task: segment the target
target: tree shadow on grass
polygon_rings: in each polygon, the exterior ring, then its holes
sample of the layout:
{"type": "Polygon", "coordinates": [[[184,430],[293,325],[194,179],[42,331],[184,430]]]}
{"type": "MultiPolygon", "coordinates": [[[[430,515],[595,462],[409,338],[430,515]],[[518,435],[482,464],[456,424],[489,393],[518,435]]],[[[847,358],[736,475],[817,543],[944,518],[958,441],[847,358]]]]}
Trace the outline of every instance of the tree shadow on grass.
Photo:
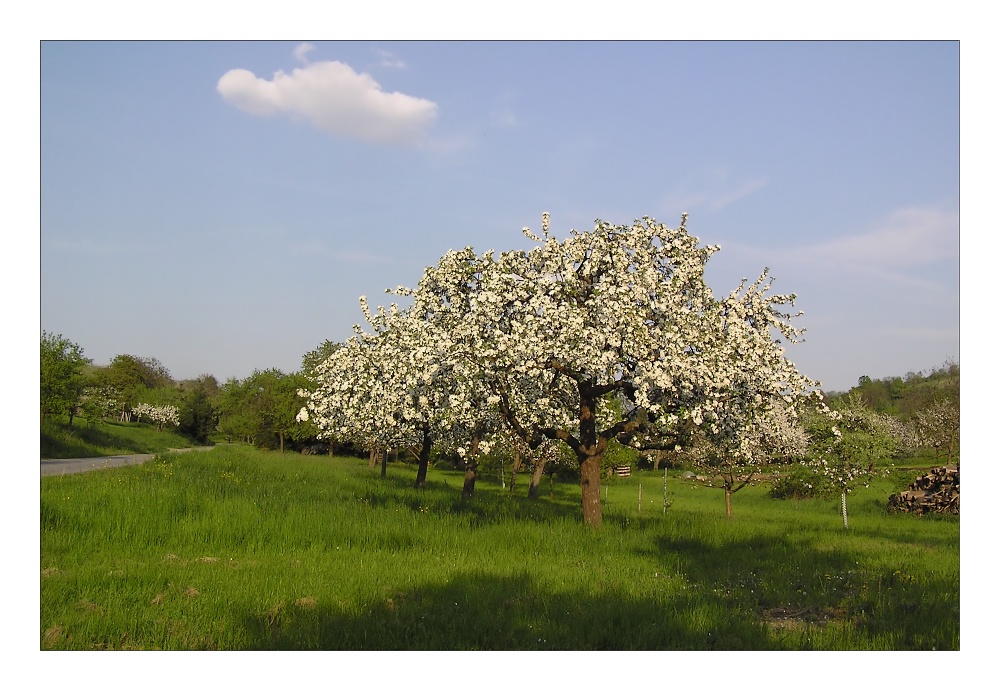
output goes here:
{"type": "Polygon", "coordinates": [[[267,612],[248,613],[244,619],[252,649],[265,650],[661,650],[762,649],[775,647],[765,627],[747,615],[729,610],[723,600],[703,594],[637,598],[611,590],[598,594],[545,592],[528,573],[507,577],[472,571],[443,584],[419,586],[406,591],[393,591],[348,610],[348,604],[317,602],[309,598],[277,604],[267,612]]]}
{"type": "Polygon", "coordinates": [[[53,423],[41,431],[40,440],[40,450],[43,458],[83,458],[98,457],[104,454],[93,451],[93,447],[118,449],[127,453],[144,453],[145,449],[137,442],[115,436],[103,430],[81,424],[73,427],[75,437],[70,434],[67,425],[59,425],[53,423]]]}
{"type": "Polygon", "coordinates": [[[414,512],[437,512],[466,517],[474,525],[492,525],[518,521],[545,523],[561,520],[581,520],[580,504],[544,496],[532,500],[523,494],[516,494],[506,491],[477,490],[472,498],[466,499],[461,498],[462,478],[459,474],[449,475],[444,478],[431,480],[422,488],[418,489],[413,486],[413,481],[398,475],[390,475],[384,478],[373,479],[358,496],[360,502],[375,507],[404,507],[414,512]]]}
{"type": "Polygon", "coordinates": [[[890,567],[876,568],[860,565],[857,554],[787,539],[756,537],[716,545],[691,537],[664,537],[657,539],[655,551],[646,555],[657,559],[666,571],[681,574],[697,589],[707,591],[729,603],[731,609],[752,614],[771,629],[769,648],[788,644],[809,647],[807,636],[800,635],[798,643],[789,643],[789,632],[808,632],[809,626],[846,625],[848,647],[889,646],[896,649],[958,649],[958,579],[939,574],[917,578],[890,567]]]}

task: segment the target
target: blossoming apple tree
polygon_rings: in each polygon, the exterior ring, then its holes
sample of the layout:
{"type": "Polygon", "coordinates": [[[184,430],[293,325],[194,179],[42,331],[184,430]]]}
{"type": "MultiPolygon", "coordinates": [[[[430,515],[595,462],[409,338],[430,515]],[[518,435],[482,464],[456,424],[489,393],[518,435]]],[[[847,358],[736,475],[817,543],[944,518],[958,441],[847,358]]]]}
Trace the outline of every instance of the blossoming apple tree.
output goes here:
{"type": "Polygon", "coordinates": [[[439,330],[436,322],[415,317],[409,310],[401,310],[395,305],[370,311],[366,298],[361,297],[361,308],[374,333],[368,333],[355,325],[355,335],[315,368],[313,377],[316,383],[315,390],[299,392],[308,401],[299,414],[299,420],[311,420],[320,431],[320,438],[336,436],[356,441],[366,448],[406,447],[419,449],[416,487],[424,485],[433,444],[459,449],[469,462],[472,475],[466,479],[465,493],[471,496],[475,481],[475,462],[478,454],[488,452],[491,442],[489,437],[498,421],[490,414],[482,388],[475,384],[450,353],[451,339],[439,330]]]}
{"type": "Polygon", "coordinates": [[[431,443],[461,433],[474,442],[463,448],[480,450],[502,431],[496,419],[534,450],[547,438],[562,442],[572,450],[580,469],[584,522],[600,527],[600,466],[611,439],[640,448],[673,448],[695,427],[702,427],[726,453],[753,457],[753,449],[776,437],[770,420],[795,409],[813,384],[786,359],[779,340],[795,341],[799,333],[780,309],[795,296],[772,296],[764,276],[748,288],[744,283],[725,300],[717,301],[704,281],[705,264],[718,247],[704,246],[686,230],[686,215],[675,229],[647,217],[622,227],[599,221],[591,232],[576,232],[561,242],[550,235],[548,214],[543,215],[541,237],[524,228],[534,245],[530,250],[476,254],[471,248],[448,252],[435,267],[429,267],[416,288],[391,291],[414,299],[405,313],[394,306],[371,314],[364,299],[361,306],[375,333],[366,335],[358,326],[354,337],[316,369],[317,386],[302,413],[326,433],[416,443],[421,447],[417,484],[422,485],[431,443]]]}
{"type": "Polygon", "coordinates": [[[792,327],[791,320],[798,315],[782,311],[794,303],[795,294],[771,294],[772,281],[766,268],[757,280],[748,285],[746,279],[714,308],[714,318],[705,325],[706,354],[715,376],[707,385],[699,423],[706,443],[694,455],[695,463],[708,471],[710,484],[724,489],[727,516],[732,516],[732,494],[759,479],[764,466],[777,457],[804,456],[810,439],[799,421],[799,413],[804,408],[826,411],[817,383],[801,374],[786,357],[783,343],[798,343],[804,330],[792,327]]]}
{"type": "Polygon", "coordinates": [[[166,405],[156,406],[146,403],[139,403],[132,408],[132,412],[138,419],[147,418],[157,425],[157,430],[162,430],[164,424],[169,424],[176,427],[180,424],[178,407],[171,405],[166,405]]]}
{"type": "Polygon", "coordinates": [[[563,441],[574,451],[580,468],[584,522],[600,526],[600,463],[611,439],[645,448],[675,444],[684,425],[710,423],[714,434],[737,439],[739,432],[777,406],[792,406],[814,383],[798,374],[773,339],[773,330],[793,341],[797,334],[779,308],[792,298],[767,295],[761,281],[723,302],[716,301],[704,280],[704,266],[718,247],[703,247],[685,229],[686,216],[675,230],[646,217],[626,227],[598,221],[593,232],[575,232],[561,242],[550,236],[545,213],[540,237],[524,228],[525,235],[537,243],[530,251],[476,254],[470,248],[449,254],[425,274],[415,291],[396,290],[414,297],[414,311],[449,335],[451,356],[467,364],[491,393],[489,400],[513,430],[536,445],[541,436],[563,441]],[[742,386],[739,411],[734,412],[733,388],[742,386]],[[609,405],[617,397],[624,405],[609,405]]]}

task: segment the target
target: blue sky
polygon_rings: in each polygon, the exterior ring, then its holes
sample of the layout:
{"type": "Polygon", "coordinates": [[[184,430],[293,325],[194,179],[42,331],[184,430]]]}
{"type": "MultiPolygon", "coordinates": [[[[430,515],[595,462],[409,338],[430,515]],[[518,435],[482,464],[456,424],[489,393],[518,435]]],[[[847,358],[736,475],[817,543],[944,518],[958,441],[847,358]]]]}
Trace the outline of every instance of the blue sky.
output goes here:
{"type": "Polygon", "coordinates": [[[303,355],[326,339],[343,340],[362,319],[357,296],[388,303],[384,288],[413,284],[449,248],[504,249],[528,246],[519,228],[539,228],[542,211],[550,211],[555,234],[592,228],[595,218],[623,224],[646,214],[673,226],[687,211],[689,232],[723,249],[709,261],[708,281],[720,296],[769,265],[778,292],[795,292],[807,341],[788,350],[790,359],[829,390],[847,390],[862,374],[876,378],[932,368],[959,357],[959,44],[955,42],[271,42],[42,42],[40,53],[40,327],[78,342],[97,365],[123,353],[159,359],[178,380],[210,372],[221,381],[270,367],[296,371],[303,355]]]}

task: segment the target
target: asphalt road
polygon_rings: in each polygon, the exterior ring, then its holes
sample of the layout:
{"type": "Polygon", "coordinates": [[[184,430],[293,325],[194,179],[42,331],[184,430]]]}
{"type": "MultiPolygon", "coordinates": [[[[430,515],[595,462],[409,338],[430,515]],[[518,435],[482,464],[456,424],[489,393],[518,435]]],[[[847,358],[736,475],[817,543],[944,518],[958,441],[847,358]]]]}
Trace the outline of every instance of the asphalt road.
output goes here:
{"type": "MultiPolygon", "coordinates": [[[[60,475],[85,472],[107,468],[139,464],[144,463],[160,454],[136,454],[134,455],[122,455],[107,457],[68,459],[44,459],[40,460],[41,476],[60,475]]],[[[196,447],[192,449],[170,449],[169,453],[181,453],[196,450],[208,450],[214,447],[196,447]]]]}

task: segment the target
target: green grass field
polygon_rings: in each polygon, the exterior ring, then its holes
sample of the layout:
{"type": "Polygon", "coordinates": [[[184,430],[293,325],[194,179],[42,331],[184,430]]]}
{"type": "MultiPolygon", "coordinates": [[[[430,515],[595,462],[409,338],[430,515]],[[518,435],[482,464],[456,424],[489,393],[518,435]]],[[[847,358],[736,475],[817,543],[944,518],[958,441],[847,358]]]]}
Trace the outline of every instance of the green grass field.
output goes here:
{"type": "Polygon", "coordinates": [[[528,501],[523,483],[513,495],[490,478],[480,479],[474,500],[460,501],[461,473],[431,469],[425,490],[413,489],[414,467],[392,464],[384,480],[361,460],[259,452],[240,447],[222,447],[200,455],[165,456],[143,465],[41,479],[41,588],[40,643],[41,649],[332,650],[886,650],[959,648],[959,519],[886,514],[885,499],[909,478],[889,478],[850,496],[851,528],[843,530],[838,499],[774,500],[763,486],[735,494],[733,519],[726,520],[722,493],[670,475],[667,485],[669,508],[663,512],[663,474],[644,473],[608,482],[604,529],[594,532],[581,524],[578,484],[557,481],[554,496],[528,501]]]}

